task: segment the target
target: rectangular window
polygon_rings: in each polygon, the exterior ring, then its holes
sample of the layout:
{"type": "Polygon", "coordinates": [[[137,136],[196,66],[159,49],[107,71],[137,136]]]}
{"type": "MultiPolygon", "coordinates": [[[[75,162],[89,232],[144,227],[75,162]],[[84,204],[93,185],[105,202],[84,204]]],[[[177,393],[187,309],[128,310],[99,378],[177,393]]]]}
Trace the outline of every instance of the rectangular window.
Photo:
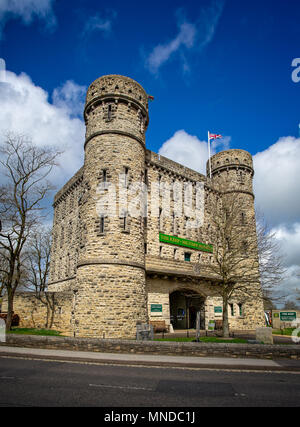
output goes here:
{"type": "Polygon", "coordinates": [[[102,173],[103,171],[103,183],[106,183],[107,181],[107,170],[105,169],[103,169],[102,173]]]}
{"type": "Polygon", "coordinates": [[[148,223],[148,219],[146,215],[143,219],[144,228],[147,229],[148,223]]]}
{"type": "Polygon", "coordinates": [[[160,246],[159,251],[159,255],[161,258],[162,254],[162,246],[160,246]]]}
{"type": "Polygon", "coordinates": [[[238,304],[239,310],[239,316],[243,316],[243,304],[241,303],[238,304]]]}
{"type": "Polygon", "coordinates": [[[184,256],[184,260],[187,262],[190,262],[191,260],[191,253],[185,252],[184,256]]]}
{"type": "Polygon", "coordinates": [[[231,251],[230,240],[229,238],[226,238],[226,241],[227,251],[231,252],[229,251],[231,251]]]}
{"type": "Polygon", "coordinates": [[[232,304],[229,304],[230,310],[231,317],[232,316],[234,316],[234,304],[230,303],[232,304]]]}
{"type": "Polygon", "coordinates": [[[105,230],[105,222],[104,217],[105,216],[101,215],[100,220],[100,233],[103,234],[105,230]]]}
{"type": "Polygon", "coordinates": [[[159,225],[158,223],[159,227],[159,231],[163,230],[162,229],[162,208],[159,208],[159,225]]]}
{"type": "Polygon", "coordinates": [[[246,224],[246,216],[245,212],[242,212],[241,215],[241,224],[244,225],[246,224]]]}
{"type": "Polygon", "coordinates": [[[112,118],[112,107],[110,103],[108,106],[108,120],[111,120],[112,118]]]}
{"type": "Polygon", "coordinates": [[[127,188],[128,186],[128,182],[129,182],[128,178],[129,174],[129,169],[130,168],[126,167],[124,169],[124,187],[127,188]]]}
{"type": "Polygon", "coordinates": [[[173,213],[172,216],[172,224],[173,234],[176,235],[176,222],[175,213],[173,213]]]}
{"type": "Polygon", "coordinates": [[[128,224],[129,226],[128,217],[128,212],[126,210],[122,210],[122,212],[120,216],[120,226],[123,232],[128,232],[128,224]]]}

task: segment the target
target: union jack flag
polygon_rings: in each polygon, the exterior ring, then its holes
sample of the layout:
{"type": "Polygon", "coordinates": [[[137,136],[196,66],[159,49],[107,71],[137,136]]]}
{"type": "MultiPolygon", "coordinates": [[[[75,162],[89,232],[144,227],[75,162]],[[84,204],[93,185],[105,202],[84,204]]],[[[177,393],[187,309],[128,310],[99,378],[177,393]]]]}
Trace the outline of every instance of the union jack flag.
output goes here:
{"type": "Polygon", "coordinates": [[[209,140],[219,139],[222,138],[222,135],[218,134],[213,134],[209,133],[209,140]]]}

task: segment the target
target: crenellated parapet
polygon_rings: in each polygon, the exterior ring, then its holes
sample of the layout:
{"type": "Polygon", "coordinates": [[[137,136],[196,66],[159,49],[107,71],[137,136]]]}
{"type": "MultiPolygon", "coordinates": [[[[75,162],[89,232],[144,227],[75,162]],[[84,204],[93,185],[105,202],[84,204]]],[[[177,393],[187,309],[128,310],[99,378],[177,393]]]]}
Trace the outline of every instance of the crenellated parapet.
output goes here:
{"type": "Polygon", "coordinates": [[[135,81],[127,77],[116,75],[110,75],[101,77],[92,83],[89,88],[87,94],[84,115],[86,126],[86,140],[85,145],[95,136],[103,135],[107,133],[124,136],[129,136],[133,137],[144,146],[145,144],[145,133],[149,124],[148,105],[148,96],[144,89],[135,81]]]}
{"type": "Polygon", "coordinates": [[[251,154],[245,150],[235,149],[223,151],[211,157],[210,162],[207,162],[207,176],[209,176],[211,166],[212,180],[212,184],[219,186],[222,184],[223,190],[232,191],[237,191],[249,193],[253,196],[253,175],[254,177],[253,160],[251,154]]]}

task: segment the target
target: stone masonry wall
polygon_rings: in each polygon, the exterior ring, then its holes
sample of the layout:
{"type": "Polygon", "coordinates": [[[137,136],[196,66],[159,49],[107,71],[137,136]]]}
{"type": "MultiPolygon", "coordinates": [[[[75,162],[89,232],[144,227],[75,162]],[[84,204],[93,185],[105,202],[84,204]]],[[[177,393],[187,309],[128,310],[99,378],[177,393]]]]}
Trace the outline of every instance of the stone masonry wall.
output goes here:
{"type": "MultiPolygon", "coordinates": [[[[146,354],[159,355],[167,355],[203,357],[228,357],[249,358],[272,359],[276,360],[281,359],[289,359],[300,360],[300,349],[299,345],[276,345],[242,344],[202,343],[191,343],[151,342],[127,340],[76,338],[28,336],[20,336],[8,335],[5,345],[14,346],[18,347],[55,349],[66,350],[73,350],[76,358],[76,351],[86,351],[108,353],[146,354]]],[[[159,365],[162,366],[164,362],[158,361],[159,365]]],[[[279,365],[278,370],[283,370],[279,365]]],[[[256,371],[259,368],[255,366],[256,371]]]]}
{"type": "MultiPolygon", "coordinates": [[[[14,313],[20,317],[20,328],[46,328],[47,307],[39,300],[35,296],[32,292],[16,292],[14,300],[14,313]]],[[[71,318],[71,309],[72,297],[71,293],[62,292],[58,293],[55,293],[55,312],[54,321],[52,329],[60,331],[65,335],[72,335],[71,318]]],[[[2,312],[7,312],[7,299],[4,298],[2,305],[2,312]]]]}
{"type": "MultiPolygon", "coordinates": [[[[78,336],[134,337],[136,321],[148,322],[148,308],[154,300],[163,304],[163,318],[169,323],[169,295],[176,289],[197,289],[206,295],[206,321],[213,320],[212,306],[222,304],[214,289],[213,281],[217,279],[213,268],[216,261],[211,253],[159,242],[159,232],[166,234],[213,245],[215,233],[212,218],[214,205],[222,203],[223,196],[218,187],[221,180],[225,180],[228,191],[234,191],[241,203],[241,232],[254,242],[256,237],[253,188],[252,190],[253,167],[251,155],[243,150],[228,150],[211,157],[212,179],[203,175],[146,149],[145,136],[149,121],[148,112],[148,95],[138,83],[127,77],[113,75],[101,77],[91,84],[87,93],[84,115],[86,125],[85,156],[84,165],[76,174],[56,195],[54,205],[53,243],[51,257],[51,273],[49,291],[68,292],[70,296],[66,306],[70,313],[71,334],[78,336]],[[124,189],[133,183],[145,183],[148,187],[147,218],[129,216],[125,206],[116,203],[115,215],[106,215],[99,200],[106,200],[110,210],[116,200],[109,187],[115,185],[117,199],[124,189]],[[199,182],[204,185],[204,221],[198,228],[188,227],[192,218],[185,210],[177,216],[174,183],[192,188],[192,207],[196,202],[196,189],[199,182]],[[171,189],[169,195],[151,186],[158,183],[171,189]],[[151,191],[158,191],[159,204],[155,206],[151,203],[151,191]],[[185,262],[186,253],[190,253],[190,261],[185,262]],[[171,273],[164,278],[160,275],[165,271],[171,273]],[[122,174],[125,181],[119,181],[122,174]],[[155,272],[160,272],[156,279],[155,272]],[[169,202],[168,209],[165,202],[169,202]]],[[[237,329],[251,329],[264,324],[263,307],[259,298],[250,298],[240,295],[232,301],[235,314],[240,310],[239,304],[243,303],[243,315],[230,315],[231,326],[237,329]]],[[[131,192],[128,201],[133,203],[138,193],[131,192]]],[[[259,295],[260,287],[258,283],[253,285],[259,295]]]]}

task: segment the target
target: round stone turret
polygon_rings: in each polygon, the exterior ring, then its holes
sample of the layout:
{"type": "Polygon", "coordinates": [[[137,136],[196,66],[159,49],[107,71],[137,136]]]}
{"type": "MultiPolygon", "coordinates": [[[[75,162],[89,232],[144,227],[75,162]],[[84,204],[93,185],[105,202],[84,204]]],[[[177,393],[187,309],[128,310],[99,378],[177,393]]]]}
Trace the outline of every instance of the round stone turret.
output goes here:
{"type": "Polygon", "coordinates": [[[84,117],[87,128],[86,131],[86,143],[95,135],[103,134],[107,132],[114,133],[120,135],[129,135],[135,138],[142,144],[145,145],[145,132],[149,124],[148,107],[148,95],[139,83],[130,78],[118,75],[111,75],[101,77],[93,82],[88,89],[84,113],[84,117]]]}
{"type": "Polygon", "coordinates": [[[130,190],[135,185],[141,185],[145,171],[145,134],[148,124],[148,96],[142,87],[131,78],[115,75],[101,77],[93,82],[88,89],[84,114],[86,125],[85,158],[82,188],[83,194],[80,200],[80,214],[81,240],[79,260],[77,267],[77,282],[80,289],[77,296],[77,309],[81,314],[81,320],[76,333],[83,336],[88,328],[90,336],[123,337],[131,338],[135,337],[137,322],[146,323],[147,319],[144,237],[144,224],[142,213],[129,208],[135,204],[136,192],[130,190]],[[96,333],[91,331],[90,318],[91,308],[94,314],[93,320],[96,333]]]}
{"type": "Polygon", "coordinates": [[[252,183],[254,174],[252,157],[250,153],[244,150],[236,149],[229,150],[223,151],[211,157],[210,161],[207,162],[207,176],[210,176],[210,165],[211,169],[213,183],[218,184],[225,182],[228,190],[236,190],[247,191],[253,193],[252,183]]]}
{"type": "MultiPolygon", "coordinates": [[[[244,150],[236,149],[230,149],[232,150],[223,151],[211,157],[211,161],[212,173],[214,174],[222,170],[229,168],[236,168],[243,167],[251,169],[253,172],[253,162],[252,157],[250,153],[244,150]]],[[[207,162],[207,168],[210,166],[207,162]]]]}

